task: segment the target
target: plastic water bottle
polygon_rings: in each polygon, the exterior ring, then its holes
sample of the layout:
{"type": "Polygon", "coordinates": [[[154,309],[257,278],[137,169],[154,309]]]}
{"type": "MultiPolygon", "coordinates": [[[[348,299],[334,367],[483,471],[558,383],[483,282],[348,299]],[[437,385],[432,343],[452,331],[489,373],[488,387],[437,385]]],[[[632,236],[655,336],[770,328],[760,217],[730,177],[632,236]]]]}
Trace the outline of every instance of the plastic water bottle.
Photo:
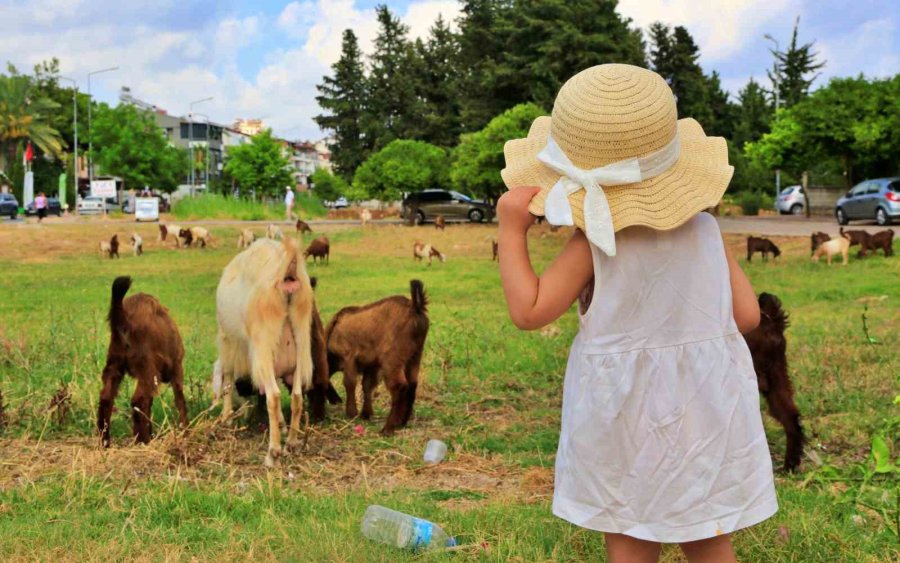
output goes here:
{"type": "Polygon", "coordinates": [[[423,457],[424,461],[427,465],[434,465],[441,462],[447,453],[447,445],[441,440],[432,439],[428,441],[423,457]]]}
{"type": "Polygon", "coordinates": [[[368,506],[362,522],[361,531],[366,538],[399,548],[412,550],[416,551],[452,547],[456,545],[455,539],[449,536],[437,524],[377,505],[368,506]]]}

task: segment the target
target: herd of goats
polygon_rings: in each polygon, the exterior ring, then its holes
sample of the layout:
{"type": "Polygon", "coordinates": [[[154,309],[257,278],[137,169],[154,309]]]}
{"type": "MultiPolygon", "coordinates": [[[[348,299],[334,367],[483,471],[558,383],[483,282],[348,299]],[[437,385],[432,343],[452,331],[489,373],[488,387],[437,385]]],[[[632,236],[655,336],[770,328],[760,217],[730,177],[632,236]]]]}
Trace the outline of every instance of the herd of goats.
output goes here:
{"type": "MultiPolygon", "coordinates": [[[[390,395],[390,411],[381,432],[389,436],[409,422],[415,401],[424,346],[430,325],[423,282],[411,280],[409,296],[391,296],[363,306],[344,307],[325,326],[319,314],[313,294],[317,279],[307,276],[306,259],[328,261],[331,246],[326,236],[315,238],[304,252],[275,225],[268,226],[265,237],[257,240],[252,230],[241,230],[237,245],[240,251],[225,268],[217,287],[218,356],[213,369],[214,400],[222,402],[222,419],[232,417],[234,395],[258,396],[268,415],[269,443],[264,465],[274,467],[283,453],[281,434],[285,422],[281,407],[281,383],[290,393],[291,416],[285,448],[289,451],[299,447],[305,395],[313,423],[325,419],[326,403],[337,404],[343,401],[330,382],[333,374],[343,372],[347,418],[371,419],[373,391],[383,381],[390,395]],[[362,411],[357,408],[356,388],[361,378],[363,394],[362,411]]],[[[113,282],[109,318],[111,333],[96,424],[104,446],[110,446],[110,420],[114,401],[125,372],[137,381],[131,403],[134,439],[147,444],[151,437],[151,407],[159,382],[171,384],[180,424],[187,425],[182,364],[185,350],[177,327],[167,310],[155,297],[141,293],[125,298],[132,280],[121,276],[113,282]]],[[[788,440],[783,469],[796,470],[802,457],[804,438],[787,364],[785,332],[789,319],[776,295],[760,294],[761,324],[745,337],[753,358],[759,390],[768,403],[769,413],[783,425],[788,440]]],[[[860,256],[881,247],[886,257],[892,255],[893,230],[873,234],[842,230],[837,238],[820,232],[812,234],[812,258],[842,254],[846,264],[849,246],[860,244],[860,256]]],[[[207,245],[213,240],[203,227],[180,228],[174,225],[160,225],[160,242],[174,235],[177,246],[207,245]]],[[[748,237],[747,260],[756,252],[777,257],[782,252],[767,238],[748,237]]],[[[445,257],[432,246],[416,241],[413,255],[417,260],[445,257]]],[[[109,258],[119,250],[116,236],[100,245],[109,258]]],[[[134,232],[131,245],[136,255],[142,252],[142,239],[134,232]]],[[[295,227],[299,233],[311,232],[309,225],[300,220],[295,227]]],[[[498,244],[492,240],[493,259],[498,260],[498,244]]]]}

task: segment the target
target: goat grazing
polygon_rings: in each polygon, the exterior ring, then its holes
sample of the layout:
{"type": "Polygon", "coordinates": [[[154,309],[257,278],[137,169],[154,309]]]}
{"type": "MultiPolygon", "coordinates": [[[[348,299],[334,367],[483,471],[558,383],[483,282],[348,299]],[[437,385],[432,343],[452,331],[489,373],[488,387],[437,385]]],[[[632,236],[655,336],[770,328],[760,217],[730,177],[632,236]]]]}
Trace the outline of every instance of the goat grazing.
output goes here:
{"type": "Polygon", "coordinates": [[[312,241],[304,252],[304,258],[312,256],[314,260],[314,265],[319,260],[324,260],[325,263],[329,263],[330,257],[330,243],[328,238],[324,236],[320,236],[312,241]]]}
{"type": "Polygon", "coordinates": [[[130,239],[134,256],[140,256],[143,252],[142,248],[143,242],[142,238],[137,232],[133,232],[130,239]]]}
{"type": "Polygon", "coordinates": [[[302,220],[298,219],[296,225],[296,231],[300,233],[311,233],[312,231],[310,225],[302,220]]]}
{"type": "Polygon", "coordinates": [[[104,447],[110,446],[110,421],[114,403],[122,380],[126,372],[137,380],[132,402],[133,432],[138,442],[146,443],[150,441],[152,428],[151,417],[152,404],[160,383],[171,384],[180,425],[187,426],[187,413],[183,389],[183,369],[184,347],[177,327],[166,309],[156,298],[141,292],[125,299],[132,282],[130,277],[117,277],[112,285],[111,302],[108,318],[111,332],[106,362],[102,375],[103,386],[100,396],[97,419],[97,427],[104,447]]]}
{"type": "Polygon", "coordinates": [[[761,320],[757,328],[744,336],[751,353],[757,377],[759,391],[765,398],[768,405],[770,415],[779,421],[784,428],[786,435],[787,447],[783,466],[785,471],[792,471],[798,467],[802,456],[804,439],[799,412],[794,401],[794,392],[787,367],[785,329],[789,326],[788,315],[784,312],[779,298],[767,293],[762,293],[758,298],[761,314],[761,320]]]}
{"type": "MultiPolygon", "coordinates": [[[[313,388],[307,393],[310,402],[311,420],[315,422],[325,419],[325,398],[332,404],[343,402],[331,384],[327,361],[324,326],[314,300],[310,335],[313,366],[313,388]]],[[[276,376],[284,383],[288,390],[292,392],[295,369],[296,355],[293,346],[293,336],[291,331],[285,331],[279,348],[276,354],[276,376]]],[[[255,393],[259,398],[256,409],[257,415],[266,412],[265,392],[254,390],[251,373],[234,373],[234,389],[240,397],[248,398],[255,393]]],[[[217,360],[214,366],[212,384],[214,400],[218,401],[222,399],[223,387],[221,361],[217,360]]],[[[310,282],[312,289],[316,288],[316,278],[312,277],[310,282]]]]}
{"type": "Polygon", "coordinates": [[[181,229],[178,236],[184,241],[183,246],[189,248],[195,243],[204,248],[211,243],[211,236],[208,231],[208,230],[202,227],[192,227],[185,229],[181,229]]]}
{"type": "Polygon", "coordinates": [[[753,253],[758,252],[762,254],[764,263],[768,259],[768,255],[771,251],[773,258],[777,258],[781,253],[780,249],[769,239],[750,236],[747,239],[747,261],[750,262],[752,258],[753,253]]]}
{"type": "Polygon", "coordinates": [[[811,256],[815,253],[816,249],[823,243],[828,241],[832,238],[828,234],[820,231],[811,234],[811,256]]]}
{"type": "Polygon", "coordinates": [[[873,255],[879,248],[882,249],[885,257],[892,256],[893,254],[892,244],[894,236],[894,231],[891,229],[887,229],[879,232],[871,236],[868,241],[868,250],[872,250],[873,255]]]}
{"type": "Polygon", "coordinates": [[[243,249],[249,247],[256,239],[255,234],[249,229],[241,229],[238,239],[237,246],[238,249],[243,249]]]}
{"type": "Polygon", "coordinates": [[[177,248],[181,248],[181,240],[179,234],[181,230],[181,227],[173,224],[161,224],[159,224],[159,231],[158,242],[165,242],[170,234],[171,235],[177,248]]]}
{"type": "Polygon", "coordinates": [[[859,257],[863,257],[867,255],[871,236],[866,230],[849,230],[845,231],[842,226],[839,229],[840,236],[849,239],[850,243],[850,247],[859,245],[860,249],[857,255],[859,257]]]}
{"type": "Polygon", "coordinates": [[[372,212],[367,209],[362,209],[359,214],[360,222],[362,227],[366,226],[368,222],[372,220],[372,212]]]}
{"type": "Polygon", "coordinates": [[[346,414],[350,419],[357,416],[356,388],[359,377],[362,376],[363,396],[362,418],[368,420],[373,414],[372,395],[379,382],[383,380],[391,396],[390,413],[381,432],[387,436],[393,435],[397,426],[405,426],[412,415],[418,381],[418,376],[424,345],[429,328],[427,312],[427,300],[422,282],[413,279],[410,283],[411,297],[393,296],[367,305],[347,307],[337,312],[326,329],[327,354],[330,373],[343,372],[346,395],[346,414]]]}
{"type": "Polygon", "coordinates": [[[429,244],[425,244],[420,241],[415,241],[413,251],[414,260],[418,262],[426,258],[429,266],[431,266],[433,257],[437,257],[441,263],[446,261],[446,256],[429,244]]]}
{"type": "Polygon", "coordinates": [[[446,221],[444,216],[442,215],[438,215],[435,219],[435,227],[436,229],[445,230],[446,225],[446,221]]]}
{"type": "Polygon", "coordinates": [[[850,240],[844,236],[840,236],[823,243],[813,252],[812,261],[818,262],[822,254],[826,254],[827,258],[827,262],[830,266],[833,255],[841,254],[843,259],[843,265],[848,265],[848,256],[850,244],[850,240]]]}
{"type": "Polygon", "coordinates": [[[273,224],[268,224],[266,231],[266,238],[273,240],[283,240],[284,236],[283,232],[281,228],[273,224]]]}
{"type": "Polygon", "coordinates": [[[288,237],[280,242],[265,240],[258,241],[232,259],[223,272],[216,294],[219,356],[222,372],[223,402],[222,417],[226,419],[231,416],[233,409],[231,389],[236,375],[249,373],[254,387],[265,393],[269,418],[269,446],[265,461],[266,466],[274,467],[281,453],[280,406],[280,392],[277,375],[293,367],[291,399],[291,418],[287,446],[290,450],[299,446],[300,419],[303,413],[303,391],[311,388],[313,381],[313,362],[311,352],[311,333],[313,302],[312,288],[295,242],[288,237]],[[279,351],[294,352],[292,366],[277,365],[277,360],[284,360],[279,351]]]}
{"type": "Polygon", "coordinates": [[[112,259],[113,257],[118,258],[120,257],[118,252],[119,248],[119,244],[117,234],[114,234],[109,241],[101,241],[99,244],[99,250],[101,258],[106,257],[112,259]]]}
{"type": "Polygon", "coordinates": [[[499,247],[498,242],[497,240],[493,240],[491,241],[492,249],[492,261],[499,261],[499,247]]]}

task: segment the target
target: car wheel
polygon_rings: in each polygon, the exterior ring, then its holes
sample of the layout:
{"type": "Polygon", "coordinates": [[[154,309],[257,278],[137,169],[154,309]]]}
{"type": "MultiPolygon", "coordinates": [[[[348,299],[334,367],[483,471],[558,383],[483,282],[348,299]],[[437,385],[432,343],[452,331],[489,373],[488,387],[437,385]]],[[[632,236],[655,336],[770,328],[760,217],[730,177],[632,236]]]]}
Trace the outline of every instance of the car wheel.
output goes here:
{"type": "Polygon", "coordinates": [[[473,209],[469,212],[468,217],[471,222],[482,222],[484,219],[484,213],[479,209],[473,209]]]}
{"type": "Polygon", "coordinates": [[[415,216],[415,224],[420,225],[425,223],[426,219],[425,213],[421,210],[417,210],[415,216]]]}
{"type": "Polygon", "coordinates": [[[790,213],[793,215],[798,215],[802,214],[803,210],[803,208],[801,204],[794,204],[790,209],[790,213]]]}
{"type": "Polygon", "coordinates": [[[848,225],[849,221],[843,209],[838,207],[835,212],[837,221],[840,225],[848,225]]]}
{"type": "Polygon", "coordinates": [[[879,207],[876,211],[875,217],[876,223],[880,226],[886,226],[891,224],[891,220],[883,208],[879,207]]]}

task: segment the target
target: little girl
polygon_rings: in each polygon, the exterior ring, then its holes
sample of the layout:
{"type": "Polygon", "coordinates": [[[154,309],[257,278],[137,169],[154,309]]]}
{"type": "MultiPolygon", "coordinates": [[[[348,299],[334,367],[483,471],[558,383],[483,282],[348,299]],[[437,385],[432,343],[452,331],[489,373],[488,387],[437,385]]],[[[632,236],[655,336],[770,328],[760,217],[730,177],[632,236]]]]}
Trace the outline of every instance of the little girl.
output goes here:
{"type": "Polygon", "coordinates": [[[752,286],[724,244],[715,219],[701,210],[717,205],[732,175],[724,139],[706,137],[696,120],[677,120],[675,99],[665,80],[651,71],[626,65],[599,65],[577,74],[560,89],[551,116],[535,119],[527,138],[508,142],[503,180],[511,189],[498,201],[501,280],[512,320],[521,329],[536,329],[562,316],[577,299],[580,303],[580,329],[571,348],[564,385],[561,432],[556,462],[553,514],[579,526],[604,532],[610,562],[657,561],[661,543],[679,543],[690,561],[735,562],[729,534],[773,516],[777,509],[772,467],[761,419],[756,379],[749,351],[741,335],[757,326],[760,313],[752,286]],[[555,225],[573,225],[578,228],[554,262],[538,278],[529,260],[526,235],[537,214],[555,225]]]}

